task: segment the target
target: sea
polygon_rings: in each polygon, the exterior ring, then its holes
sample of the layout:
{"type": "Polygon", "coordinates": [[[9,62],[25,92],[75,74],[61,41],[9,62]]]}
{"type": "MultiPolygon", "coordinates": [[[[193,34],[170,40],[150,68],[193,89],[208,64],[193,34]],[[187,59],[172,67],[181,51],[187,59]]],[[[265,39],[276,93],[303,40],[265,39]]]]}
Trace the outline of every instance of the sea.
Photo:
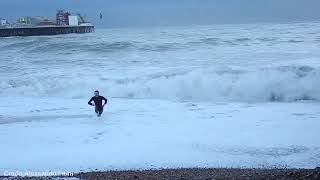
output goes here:
{"type": "Polygon", "coordinates": [[[105,96],[129,99],[161,99],[170,101],[241,102],[294,102],[308,100],[316,101],[320,100],[319,72],[320,42],[319,30],[320,24],[316,23],[302,23],[298,24],[262,24],[165,27],[114,29],[96,29],[97,33],[90,34],[35,37],[19,37],[1,38],[0,44],[1,62],[0,71],[1,75],[0,96],[12,95],[16,96],[82,98],[89,98],[96,89],[101,91],[105,96]]]}
{"type": "Polygon", "coordinates": [[[0,148],[0,171],[23,169],[40,170],[65,169],[75,171],[95,169],[117,169],[177,167],[277,167],[312,168],[320,166],[320,134],[318,130],[320,124],[320,23],[286,23],[203,25],[96,29],[96,33],[47,36],[0,38],[0,140],[7,148],[0,148]],[[96,89],[109,100],[102,118],[97,118],[92,107],[87,104],[96,89]],[[15,158],[23,161],[11,160],[15,158]]]}

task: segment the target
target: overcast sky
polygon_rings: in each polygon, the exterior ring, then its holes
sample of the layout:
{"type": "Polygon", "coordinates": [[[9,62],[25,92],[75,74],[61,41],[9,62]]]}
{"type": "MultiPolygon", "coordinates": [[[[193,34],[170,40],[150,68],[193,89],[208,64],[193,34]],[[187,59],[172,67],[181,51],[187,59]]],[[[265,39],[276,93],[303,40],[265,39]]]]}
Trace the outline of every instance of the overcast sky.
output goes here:
{"type": "Polygon", "coordinates": [[[99,27],[145,26],[164,25],[214,24],[219,23],[234,23],[269,22],[284,22],[307,21],[320,21],[320,0],[0,0],[0,16],[8,19],[12,21],[21,16],[28,16],[41,15],[53,18],[57,9],[66,9],[76,11],[86,15],[99,27]],[[100,11],[104,16],[103,20],[99,20],[100,11]]]}

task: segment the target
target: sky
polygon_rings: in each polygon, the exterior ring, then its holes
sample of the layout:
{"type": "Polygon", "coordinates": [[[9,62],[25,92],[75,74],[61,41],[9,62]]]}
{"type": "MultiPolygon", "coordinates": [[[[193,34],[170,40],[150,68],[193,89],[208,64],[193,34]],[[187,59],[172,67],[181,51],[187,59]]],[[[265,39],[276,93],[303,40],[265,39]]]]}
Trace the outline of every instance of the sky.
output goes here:
{"type": "Polygon", "coordinates": [[[98,27],[121,27],[158,26],[206,24],[242,23],[271,22],[287,22],[320,21],[320,0],[0,0],[0,16],[12,21],[22,16],[37,16],[39,15],[54,18],[57,9],[66,9],[83,14],[98,27]],[[100,11],[103,15],[103,20],[99,19],[100,11]]]}

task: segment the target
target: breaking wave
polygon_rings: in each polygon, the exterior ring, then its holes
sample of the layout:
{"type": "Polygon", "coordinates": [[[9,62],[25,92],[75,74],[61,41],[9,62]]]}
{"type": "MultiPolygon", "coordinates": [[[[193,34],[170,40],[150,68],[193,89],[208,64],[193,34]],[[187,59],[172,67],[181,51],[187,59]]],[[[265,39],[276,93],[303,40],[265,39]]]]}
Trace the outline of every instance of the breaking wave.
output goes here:
{"type": "Polygon", "coordinates": [[[314,68],[307,66],[284,66],[276,68],[259,69],[258,71],[223,69],[207,69],[176,73],[177,72],[152,74],[140,77],[112,79],[114,78],[98,78],[97,76],[73,77],[55,77],[33,76],[29,78],[21,79],[13,79],[0,82],[0,93],[3,97],[8,93],[13,93],[22,95],[43,96],[54,96],[80,98],[87,98],[93,87],[101,90],[110,97],[127,98],[160,99],[186,101],[201,101],[216,102],[227,101],[250,102],[270,102],[274,101],[283,102],[289,102],[311,100],[316,101],[320,101],[320,84],[318,83],[320,78],[320,69],[314,68]]]}

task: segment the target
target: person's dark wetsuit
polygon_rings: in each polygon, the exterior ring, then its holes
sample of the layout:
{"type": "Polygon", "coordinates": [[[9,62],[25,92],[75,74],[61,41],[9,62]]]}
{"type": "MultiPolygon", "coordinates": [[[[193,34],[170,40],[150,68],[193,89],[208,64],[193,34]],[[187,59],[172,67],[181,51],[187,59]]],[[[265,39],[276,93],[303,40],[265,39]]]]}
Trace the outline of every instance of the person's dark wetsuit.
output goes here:
{"type": "Polygon", "coordinates": [[[97,116],[101,116],[101,115],[103,112],[103,108],[106,103],[107,105],[107,99],[102,96],[96,96],[92,97],[89,101],[88,104],[92,106],[94,105],[95,107],[95,112],[99,115],[97,116]],[[102,102],[104,99],[104,105],[102,102]],[[91,102],[94,101],[94,104],[91,102]]]}

